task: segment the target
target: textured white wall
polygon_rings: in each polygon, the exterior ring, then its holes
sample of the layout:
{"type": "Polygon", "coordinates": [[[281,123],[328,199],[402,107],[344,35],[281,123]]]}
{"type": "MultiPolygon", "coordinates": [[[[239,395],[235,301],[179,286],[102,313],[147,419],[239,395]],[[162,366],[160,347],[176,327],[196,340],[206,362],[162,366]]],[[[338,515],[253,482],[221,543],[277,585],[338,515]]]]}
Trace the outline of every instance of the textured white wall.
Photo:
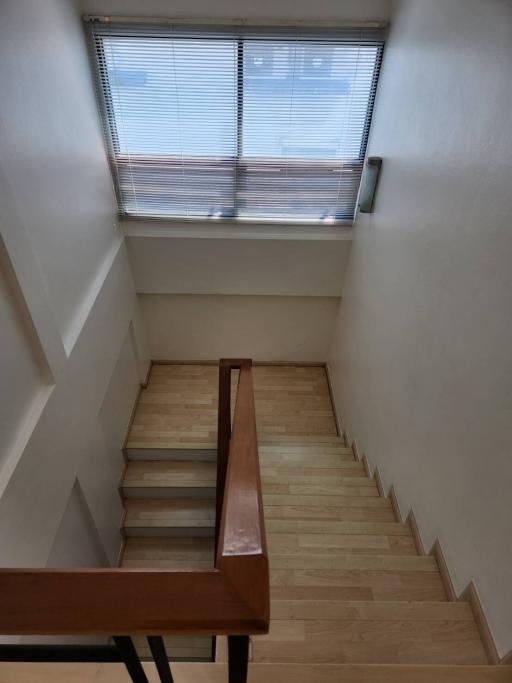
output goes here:
{"type": "Polygon", "coordinates": [[[351,242],[346,240],[334,241],[288,240],[263,239],[259,240],[233,239],[127,237],[127,241],[137,293],[231,294],[313,296],[340,296],[341,292],[345,265],[347,261],[351,242]]]}
{"type": "Polygon", "coordinates": [[[105,565],[105,557],[97,535],[96,529],[90,517],[89,511],[80,486],[77,480],[71,490],[70,495],[49,555],[47,566],[52,568],[81,567],[100,567],[105,565]]]}
{"type": "Polygon", "coordinates": [[[117,561],[121,509],[115,483],[122,470],[120,449],[138,387],[148,361],[127,252],[120,233],[113,231],[117,211],[99,127],[78,6],[69,0],[3,0],[0,12],[0,311],[0,383],[2,387],[0,422],[2,453],[0,464],[0,554],[2,566],[45,566],[50,557],[77,476],[104,554],[111,563],[117,561]]]}
{"type": "Polygon", "coordinates": [[[229,296],[187,295],[138,295],[146,327],[151,356],[155,360],[213,360],[223,357],[249,357],[255,360],[280,361],[325,361],[327,357],[327,348],[332,331],[339,299],[330,297],[229,296]]]}
{"type": "Polygon", "coordinates": [[[0,310],[1,332],[0,375],[4,389],[0,393],[0,482],[4,471],[10,468],[11,453],[17,448],[17,443],[27,427],[27,419],[37,408],[37,404],[44,399],[47,382],[49,378],[43,355],[6,250],[0,236],[0,310]]]}
{"type": "MultiPolygon", "coordinates": [[[[47,564],[48,568],[91,567],[104,567],[107,561],[100,543],[95,525],[90,515],[89,508],[77,479],[71,491],[51,549],[47,564]]],[[[27,636],[20,638],[20,642],[26,644],[32,643],[41,644],[106,644],[109,638],[98,636],[74,636],[27,636]]]]}
{"type": "Polygon", "coordinates": [[[348,269],[338,331],[331,347],[330,366],[338,408],[346,427],[372,462],[379,464],[386,487],[394,482],[403,514],[413,507],[428,548],[439,535],[457,592],[474,578],[501,654],[512,648],[512,516],[511,512],[512,452],[512,242],[511,219],[512,4],[501,0],[399,1],[385,57],[369,152],[385,158],[374,214],[359,220],[348,269]]]}
{"type": "Polygon", "coordinates": [[[285,19],[294,20],[322,20],[335,19],[352,21],[357,20],[387,20],[390,14],[391,0],[381,0],[319,0],[312,4],[309,0],[261,0],[257,3],[252,0],[218,0],[214,3],[208,0],[135,0],[81,0],[82,12],[101,14],[159,17],[173,16],[175,17],[220,18],[285,19]]]}
{"type": "Polygon", "coordinates": [[[108,167],[104,161],[104,150],[93,91],[89,84],[90,72],[78,9],[74,1],[3,0],[1,9],[2,31],[0,48],[3,133],[0,137],[0,162],[6,171],[6,180],[32,245],[66,348],[72,344],[76,318],[91,286],[91,273],[97,272],[120,237],[113,228],[116,222],[112,183],[108,167]]]}

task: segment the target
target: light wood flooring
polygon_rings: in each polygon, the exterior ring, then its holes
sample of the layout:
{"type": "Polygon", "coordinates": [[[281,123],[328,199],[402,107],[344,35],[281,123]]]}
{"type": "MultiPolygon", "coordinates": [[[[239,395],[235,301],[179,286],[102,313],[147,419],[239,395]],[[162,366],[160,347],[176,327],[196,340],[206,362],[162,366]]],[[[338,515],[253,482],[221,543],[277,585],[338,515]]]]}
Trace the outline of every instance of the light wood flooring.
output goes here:
{"type": "MultiPolygon", "coordinates": [[[[449,601],[434,557],[418,555],[409,526],[396,521],[390,500],[380,497],[376,484],[337,434],[325,371],[322,367],[257,366],[253,370],[266,526],[270,557],[271,623],[269,635],[252,638],[250,682],[281,683],[292,681],[419,681],[508,681],[501,667],[490,667],[469,604],[449,601]]],[[[212,366],[153,365],[148,388],[142,392],[127,445],[128,463],[122,486],[125,509],[123,566],[193,568],[213,565],[215,461],[207,455],[215,448],[218,370],[212,366]]],[[[225,642],[218,638],[217,664],[176,665],[176,682],[224,680],[225,642]]],[[[209,639],[169,639],[170,659],[205,660],[211,655],[209,639]]]]}
{"type": "MultiPolygon", "coordinates": [[[[136,449],[153,448],[216,448],[218,377],[218,367],[211,365],[154,365],[152,367],[147,389],[142,392],[129,437],[128,448],[136,449]]],[[[321,435],[336,436],[336,430],[324,367],[263,366],[254,366],[253,378],[259,438],[290,436],[296,437],[321,435]]],[[[233,373],[233,386],[236,382],[236,373],[233,373]]]]}

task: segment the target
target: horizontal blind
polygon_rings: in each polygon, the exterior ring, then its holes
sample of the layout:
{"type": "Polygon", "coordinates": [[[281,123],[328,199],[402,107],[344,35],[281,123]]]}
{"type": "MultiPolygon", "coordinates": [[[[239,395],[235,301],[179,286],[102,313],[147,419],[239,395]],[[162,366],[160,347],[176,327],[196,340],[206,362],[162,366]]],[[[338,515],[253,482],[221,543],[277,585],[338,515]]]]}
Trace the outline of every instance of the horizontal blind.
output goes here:
{"type": "Polygon", "coordinates": [[[108,151],[122,214],[149,217],[227,218],[333,222],[353,220],[382,53],[382,36],[380,30],[189,26],[183,25],[92,22],[86,22],[95,67],[108,151]]]}

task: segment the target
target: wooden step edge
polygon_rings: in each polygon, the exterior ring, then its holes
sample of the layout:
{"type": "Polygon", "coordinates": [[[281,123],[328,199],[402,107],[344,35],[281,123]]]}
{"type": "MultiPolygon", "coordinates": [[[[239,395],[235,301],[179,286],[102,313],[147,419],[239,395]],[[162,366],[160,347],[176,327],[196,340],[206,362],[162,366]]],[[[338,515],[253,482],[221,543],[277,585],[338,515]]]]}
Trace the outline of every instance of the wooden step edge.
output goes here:
{"type": "Polygon", "coordinates": [[[216,441],[183,442],[172,440],[167,441],[163,440],[156,443],[152,441],[147,441],[143,439],[129,438],[125,445],[125,450],[142,449],[155,450],[153,451],[164,450],[181,450],[185,451],[196,450],[217,450],[217,445],[216,441]]]}
{"type": "Polygon", "coordinates": [[[121,488],[126,489],[138,488],[145,489],[169,488],[174,489],[185,489],[196,488],[196,489],[207,488],[216,489],[216,481],[209,479],[201,479],[193,480],[192,476],[187,479],[177,474],[176,477],[163,477],[159,479],[136,478],[131,475],[129,477],[125,474],[121,483],[121,488]]]}
{"type": "Polygon", "coordinates": [[[371,601],[304,599],[273,599],[271,606],[271,612],[272,620],[295,620],[306,621],[310,620],[369,621],[455,621],[474,622],[472,611],[467,603],[458,603],[427,601],[371,601]]]}
{"type": "Polygon", "coordinates": [[[372,535],[395,536],[411,536],[411,532],[407,525],[396,522],[355,522],[351,521],[343,522],[318,520],[318,521],[284,520],[266,520],[267,533],[304,534],[312,533],[316,534],[339,535],[372,535]],[[343,531],[337,530],[343,528],[343,531]],[[317,529],[313,530],[315,526],[317,529]]]}
{"type": "Polygon", "coordinates": [[[171,526],[132,526],[128,525],[122,528],[122,534],[125,539],[134,537],[155,538],[173,538],[180,537],[187,538],[193,536],[198,537],[213,538],[215,533],[215,527],[213,526],[171,526]]]}
{"type": "MultiPolygon", "coordinates": [[[[345,681],[352,683],[510,683],[509,667],[482,665],[410,665],[346,664],[278,664],[250,663],[248,683],[341,683],[345,681]]],[[[126,683],[128,677],[124,664],[52,663],[1,663],[0,668],[1,680],[10,683],[126,683]]],[[[175,683],[227,683],[227,664],[217,663],[194,663],[177,662],[170,665],[175,683]]],[[[143,666],[150,683],[160,683],[154,663],[144,662],[143,666]]]]}
{"type": "MultiPolygon", "coordinates": [[[[465,601],[469,603],[490,665],[512,665],[512,649],[504,657],[500,657],[489,623],[481,602],[475,582],[471,580],[458,596],[444,555],[440,541],[436,538],[429,553],[425,548],[419,527],[412,507],[404,519],[409,528],[419,556],[430,555],[434,556],[438,565],[441,578],[448,601],[465,601]]],[[[379,468],[375,466],[373,473],[380,496],[386,498],[391,502],[397,521],[401,523],[404,518],[400,509],[394,485],[391,486],[387,497],[385,492],[379,468]]],[[[351,448],[356,461],[362,462],[368,476],[373,476],[370,465],[365,453],[361,455],[356,440],[351,440],[346,430],[343,430],[342,436],[345,444],[351,448]]]]}
{"type": "Polygon", "coordinates": [[[216,494],[216,490],[215,486],[204,486],[200,487],[194,486],[158,486],[122,485],[121,490],[121,496],[123,500],[146,500],[150,499],[157,500],[174,500],[178,498],[185,499],[214,499],[216,494]]]}
{"type": "Polygon", "coordinates": [[[279,553],[270,554],[270,570],[283,569],[298,570],[343,571],[397,571],[438,573],[438,566],[433,558],[408,555],[349,554],[345,553],[333,554],[310,554],[306,555],[279,553]]]}
{"type": "Polygon", "coordinates": [[[284,442],[278,443],[259,440],[258,443],[260,449],[266,452],[273,453],[283,453],[295,451],[309,453],[313,452],[316,453],[320,450],[320,454],[329,455],[348,454],[353,455],[352,450],[341,443],[328,442],[324,442],[316,444],[311,442],[302,444],[298,443],[290,443],[284,442]]]}
{"type": "Polygon", "coordinates": [[[263,499],[265,506],[274,507],[310,507],[347,508],[371,508],[381,510],[393,510],[389,501],[390,500],[376,496],[342,495],[320,494],[307,494],[267,493],[263,492],[263,499]],[[282,499],[286,499],[283,503],[282,499]],[[327,503],[325,499],[329,499],[327,503]]]}
{"type": "MultiPolygon", "coordinates": [[[[317,464],[314,460],[305,462],[303,461],[296,462],[292,461],[269,461],[260,455],[260,465],[261,469],[279,469],[287,471],[300,470],[321,470],[331,475],[332,470],[365,472],[362,464],[351,460],[339,460],[336,462],[331,462],[326,466],[322,464],[317,464]]],[[[366,477],[366,473],[361,475],[366,477]]]]}
{"type": "Polygon", "coordinates": [[[128,448],[124,449],[124,456],[127,463],[134,462],[152,461],[167,462],[184,461],[188,462],[192,461],[197,462],[216,462],[216,449],[182,449],[148,448],[128,448]]]}

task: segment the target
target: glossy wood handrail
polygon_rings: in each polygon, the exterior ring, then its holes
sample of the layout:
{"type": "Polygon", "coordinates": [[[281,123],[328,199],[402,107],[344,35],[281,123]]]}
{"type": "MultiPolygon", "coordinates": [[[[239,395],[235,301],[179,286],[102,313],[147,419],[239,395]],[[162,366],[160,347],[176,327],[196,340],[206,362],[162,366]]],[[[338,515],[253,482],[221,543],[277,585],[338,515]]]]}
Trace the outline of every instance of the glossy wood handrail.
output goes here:
{"type": "Polygon", "coordinates": [[[219,368],[240,368],[238,388],[232,431],[229,436],[228,453],[215,567],[210,570],[184,571],[122,569],[0,569],[0,635],[56,634],[151,635],[181,634],[216,635],[245,635],[267,633],[269,623],[269,579],[258,456],[255,415],[250,361],[223,360],[219,368]]]}
{"type": "MultiPolygon", "coordinates": [[[[222,383],[222,368],[239,369],[239,376],[236,401],[230,438],[224,489],[221,493],[223,502],[216,559],[216,566],[240,593],[256,613],[263,615],[264,620],[269,620],[269,591],[268,556],[266,542],[258,450],[251,360],[222,360],[220,366],[222,383]]],[[[225,389],[229,397],[231,386],[230,375],[225,389]]],[[[222,453],[218,451],[218,461],[222,463],[222,453]]],[[[230,424],[231,418],[228,406],[227,416],[230,424]]],[[[219,407],[219,415],[227,413],[219,407]]]]}

